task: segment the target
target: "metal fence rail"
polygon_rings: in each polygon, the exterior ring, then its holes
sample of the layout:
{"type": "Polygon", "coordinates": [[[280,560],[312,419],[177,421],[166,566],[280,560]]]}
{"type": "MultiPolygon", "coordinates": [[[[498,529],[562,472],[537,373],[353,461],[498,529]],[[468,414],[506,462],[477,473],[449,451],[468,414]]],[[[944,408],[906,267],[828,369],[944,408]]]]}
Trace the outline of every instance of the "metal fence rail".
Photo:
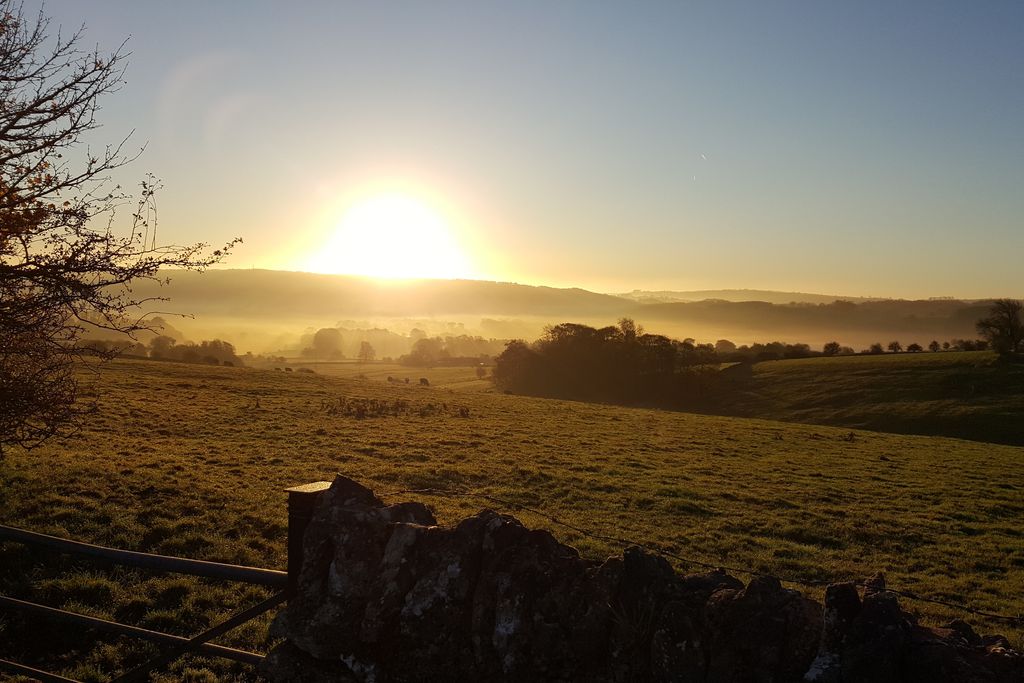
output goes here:
{"type": "Polygon", "coordinates": [[[128,551],[80,542],[28,531],[0,524],[0,541],[7,540],[43,547],[62,553],[82,555],[112,562],[118,564],[159,571],[179,573],[208,578],[236,581],[285,589],[288,582],[288,573],[282,571],[128,551]]]}
{"type": "MultiPolygon", "coordinates": [[[[209,641],[285,602],[289,593],[289,572],[123,550],[66,539],[0,524],[0,542],[9,541],[45,548],[60,553],[79,555],[116,564],[163,572],[171,572],[219,580],[236,581],[279,589],[275,594],[195,636],[188,638],[119,623],[0,595],[0,608],[21,611],[41,617],[66,621],[89,628],[154,642],[161,648],[161,654],[119,677],[118,681],[146,681],[153,670],[163,667],[182,655],[193,651],[250,665],[259,665],[265,655],[213,644],[209,641]]],[[[313,501],[327,485],[322,484],[311,487],[300,487],[295,491],[289,491],[289,564],[293,585],[302,554],[301,541],[313,501]]],[[[74,680],[0,658],[0,670],[22,675],[43,681],[65,682],[74,680]]]]}
{"type": "MultiPolygon", "coordinates": [[[[93,617],[0,595],[0,607],[14,609],[47,618],[73,623],[98,630],[132,637],[168,646],[179,646],[189,642],[189,638],[150,630],[93,617]]],[[[208,643],[204,643],[195,648],[201,653],[252,665],[258,665],[265,657],[260,654],[208,643]]]]}
{"type": "Polygon", "coordinates": [[[36,669],[4,659],[0,659],[0,671],[5,671],[24,676],[47,683],[78,683],[77,681],[58,675],[36,669]]]}

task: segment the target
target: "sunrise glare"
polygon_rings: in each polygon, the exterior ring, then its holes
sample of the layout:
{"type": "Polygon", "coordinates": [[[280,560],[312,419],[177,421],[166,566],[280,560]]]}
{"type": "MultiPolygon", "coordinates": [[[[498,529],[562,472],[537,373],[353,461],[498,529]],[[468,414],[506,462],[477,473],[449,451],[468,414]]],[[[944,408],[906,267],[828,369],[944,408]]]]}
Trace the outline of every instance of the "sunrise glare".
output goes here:
{"type": "Polygon", "coordinates": [[[300,269],[320,273],[358,275],[390,279],[440,278],[450,279],[471,277],[474,273],[470,259],[458,242],[452,227],[443,215],[424,201],[406,193],[383,192],[359,199],[343,210],[335,224],[331,226],[324,242],[301,265],[300,269]]]}

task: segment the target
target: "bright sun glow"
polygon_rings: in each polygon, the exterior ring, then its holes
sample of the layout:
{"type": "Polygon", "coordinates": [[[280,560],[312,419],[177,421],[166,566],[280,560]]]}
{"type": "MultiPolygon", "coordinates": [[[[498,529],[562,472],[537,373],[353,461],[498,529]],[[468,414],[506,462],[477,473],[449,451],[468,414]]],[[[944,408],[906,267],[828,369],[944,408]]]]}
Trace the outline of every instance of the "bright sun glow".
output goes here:
{"type": "Polygon", "coordinates": [[[343,213],[330,238],[308,263],[308,270],[324,273],[349,274],[385,278],[461,278],[471,276],[470,263],[453,235],[449,225],[440,214],[419,200],[404,194],[387,193],[374,195],[356,202],[343,213]]]}

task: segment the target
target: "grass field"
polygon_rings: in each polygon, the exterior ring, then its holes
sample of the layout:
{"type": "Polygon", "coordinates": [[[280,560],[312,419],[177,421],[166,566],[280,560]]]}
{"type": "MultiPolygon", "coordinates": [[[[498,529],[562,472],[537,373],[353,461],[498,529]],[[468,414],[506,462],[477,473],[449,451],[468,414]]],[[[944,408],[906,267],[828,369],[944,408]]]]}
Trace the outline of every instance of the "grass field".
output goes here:
{"type": "MultiPolygon", "coordinates": [[[[307,363],[293,361],[288,364],[295,368],[308,368],[319,374],[331,377],[386,382],[389,376],[395,382],[407,382],[418,385],[420,378],[426,378],[431,386],[462,392],[493,391],[493,385],[489,380],[477,378],[475,367],[462,366],[421,368],[381,362],[361,363],[350,361],[307,363]]],[[[492,368],[487,368],[488,376],[492,368]]]]}
{"type": "Polygon", "coordinates": [[[911,353],[772,361],[755,364],[750,374],[735,373],[733,381],[725,385],[713,412],[813,424],[824,424],[898,433],[945,436],[1024,446],[1024,363],[1001,363],[992,352],[956,352],[952,353],[911,353]]]}
{"type": "MultiPolygon", "coordinates": [[[[451,389],[436,375],[430,387],[389,383],[362,371],[367,379],[245,369],[120,360],[109,365],[89,391],[100,404],[78,437],[28,453],[12,452],[0,466],[0,521],[28,529],[121,548],[284,569],[286,532],[285,487],[346,474],[383,493],[407,488],[455,486],[476,489],[546,511],[579,527],[656,544],[687,557],[807,579],[861,578],[883,570],[892,585],[1009,614],[1024,613],[1024,448],[934,437],[907,436],[759,420],[615,407],[451,389]],[[340,400],[404,401],[409,408],[398,416],[358,418],[335,409],[340,400]]],[[[261,589],[103,566],[0,545],[0,589],[3,593],[174,633],[192,634],[267,593],[261,589]]],[[[152,647],[0,613],[0,655],[85,680],[100,680],[155,653],[152,647]]],[[[178,662],[166,680],[248,680],[247,667],[195,658],[178,662]]],[[[517,514],[527,525],[545,526],[590,557],[601,558],[620,549],[577,535],[526,512],[517,514]]],[[[461,498],[385,495],[386,500],[424,499],[446,523],[477,511],[483,505],[461,498]]],[[[267,616],[216,642],[265,651],[267,616]]],[[[907,603],[931,623],[963,615],[938,607],[907,603]]],[[[1024,632],[968,616],[981,631],[1005,633],[1019,646],[1024,632]]]]}

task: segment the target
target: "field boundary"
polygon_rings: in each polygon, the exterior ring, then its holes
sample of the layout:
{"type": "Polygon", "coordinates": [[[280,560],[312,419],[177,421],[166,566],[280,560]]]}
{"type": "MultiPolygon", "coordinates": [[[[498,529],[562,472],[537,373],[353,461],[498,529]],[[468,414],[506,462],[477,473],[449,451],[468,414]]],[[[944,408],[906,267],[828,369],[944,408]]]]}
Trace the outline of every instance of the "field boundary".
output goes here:
{"type": "Polygon", "coordinates": [[[974,608],[964,602],[957,602],[921,595],[913,591],[890,587],[884,583],[884,578],[815,580],[794,578],[752,569],[710,562],[677,554],[663,549],[654,544],[594,532],[562,520],[541,510],[482,492],[465,489],[418,488],[384,492],[380,496],[421,495],[434,495],[477,499],[533,514],[553,524],[577,533],[590,539],[614,544],[624,548],[637,547],[654,554],[691,566],[712,570],[720,570],[750,576],[776,579],[781,582],[813,589],[824,588],[831,584],[847,582],[866,589],[883,590],[908,600],[939,605],[961,612],[1018,625],[1024,625],[1024,615],[1007,615],[974,608]]]}

